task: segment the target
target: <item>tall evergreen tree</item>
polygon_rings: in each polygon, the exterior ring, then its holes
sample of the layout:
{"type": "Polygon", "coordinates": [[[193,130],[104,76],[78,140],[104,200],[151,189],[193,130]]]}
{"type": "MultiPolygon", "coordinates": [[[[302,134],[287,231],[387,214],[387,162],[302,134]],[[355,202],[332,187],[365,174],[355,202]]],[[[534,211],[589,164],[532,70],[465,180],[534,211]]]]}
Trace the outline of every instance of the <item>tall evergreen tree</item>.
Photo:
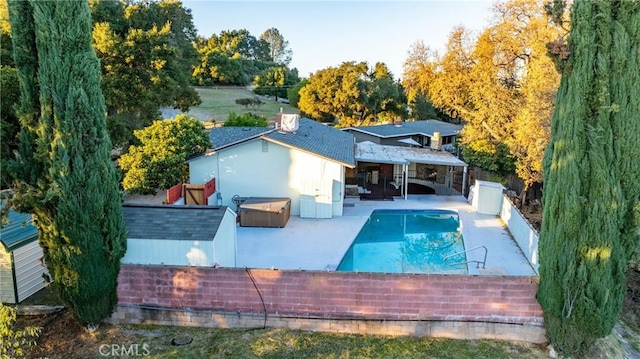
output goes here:
{"type": "Polygon", "coordinates": [[[14,43],[14,58],[21,82],[21,99],[19,113],[22,129],[18,159],[12,166],[16,179],[14,205],[20,210],[33,213],[47,267],[60,294],[82,324],[97,324],[111,314],[117,302],[117,279],[120,267],[120,261],[126,250],[125,233],[116,171],[110,159],[111,142],[106,132],[104,99],[100,87],[100,64],[91,45],[91,15],[86,1],[31,1],[11,0],[9,9],[14,43]]]}
{"type": "Polygon", "coordinates": [[[581,356],[599,338],[609,334],[618,317],[624,295],[626,265],[639,245],[640,189],[636,179],[640,176],[640,122],[637,118],[640,108],[636,87],[640,79],[640,1],[591,0],[574,2],[572,13],[572,28],[568,44],[570,55],[565,65],[552,120],[551,140],[544,157],[544,209],[540,243],[540,281],[538,299],[543,308],[548,340],[565,356],[581,356]]]}

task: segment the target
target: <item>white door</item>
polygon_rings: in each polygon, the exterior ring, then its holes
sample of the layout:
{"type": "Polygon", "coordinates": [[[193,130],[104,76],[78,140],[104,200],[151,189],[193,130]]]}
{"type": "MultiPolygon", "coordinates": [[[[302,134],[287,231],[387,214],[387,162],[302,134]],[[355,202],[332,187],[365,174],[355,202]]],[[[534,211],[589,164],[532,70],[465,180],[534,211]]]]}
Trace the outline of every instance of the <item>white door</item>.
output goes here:
{"type": "Polygon", "coordinates": [[[332,189],[333,181],[325,179],[310,179],[308,180],[304,180],[300,197],[300,218],[332,218],[332,189]]]}

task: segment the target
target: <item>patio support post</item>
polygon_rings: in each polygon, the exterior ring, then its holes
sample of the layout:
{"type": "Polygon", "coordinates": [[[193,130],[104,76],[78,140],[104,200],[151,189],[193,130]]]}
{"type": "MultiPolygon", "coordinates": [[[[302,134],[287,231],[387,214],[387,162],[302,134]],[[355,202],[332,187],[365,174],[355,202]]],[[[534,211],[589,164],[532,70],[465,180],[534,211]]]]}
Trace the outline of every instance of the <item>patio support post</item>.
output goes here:
{"type": "Polygon", "coordinates": [[[403,178],[404,184],[403,183],[404,195],[404,199],[407,200],[408,194],[408,166],[407,164],[403,164],[403,174],[404,174],[403,178]]]}
{"type": "Polygon", "coordinates": [[[466,194],[466,187],[467,177],[468,171],[467,173],[468,167],[469,166],[464,166],[463,168],[463,172],[462,189],[462,195],[465,196],[466,194]]]}

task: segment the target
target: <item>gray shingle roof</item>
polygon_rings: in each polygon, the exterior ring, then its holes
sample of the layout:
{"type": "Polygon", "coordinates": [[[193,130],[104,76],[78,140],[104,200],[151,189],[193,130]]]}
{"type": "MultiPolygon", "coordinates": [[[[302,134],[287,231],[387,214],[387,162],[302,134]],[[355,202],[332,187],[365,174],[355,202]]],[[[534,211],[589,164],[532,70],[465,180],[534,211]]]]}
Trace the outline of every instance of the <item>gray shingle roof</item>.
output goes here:
{"type": "Polygon", "coordinates": [[[210,139],[214,150],[220,149],[236,143],[241,142],[273,130],[273,127],[221,127],[217,128],[213,128],[210,132],[210,139]]]}
{"type": "Polygon", "coordinates": [[[302,118],[299,122],[299,129],[294,133],[285,133],[270,127],[223,127],[211,129],[210,138],[213,145],[213,149],[217,150],[258,137],[261,137],[322,156],[350,166],[355,166],[354,151],[354,142],[353,135],[347,132],[341,131],[306,118],[302,118]]]}
{"type": "Polygon", "coordinates": [[[213,240],[226,211],[226,207],[185,206],[130,204],[123,204],[123,217],[128,234],[128,238],[146,239],[191,240],[209,241],[213,240]]]}
{"type": "Polygon", "coordinates": [[[352,134],[338,130],[330,126],[324,125],[313,120],[305,118],[299,120],[299,127],[296,133],[286,133],[278,131],[271,132],[265,135],[266,138],[326,157],[348,165],[355,166],[354,151],[354,139],[352,134]]]}
{"type": "Polygon", "coordinates": [[[425,121],[404,122],[401,126],[397,127],[392,124],[379,125],[369,126],[353,127],[346,129],[373,134],[378,137],[390,137],[403,136],[417,134],[422,134],[431,137],[434,132],[440,132],[441,136],[447,136],[456,135],[462,128],[462,126],[436,120],[423,120],[425,121]]]}

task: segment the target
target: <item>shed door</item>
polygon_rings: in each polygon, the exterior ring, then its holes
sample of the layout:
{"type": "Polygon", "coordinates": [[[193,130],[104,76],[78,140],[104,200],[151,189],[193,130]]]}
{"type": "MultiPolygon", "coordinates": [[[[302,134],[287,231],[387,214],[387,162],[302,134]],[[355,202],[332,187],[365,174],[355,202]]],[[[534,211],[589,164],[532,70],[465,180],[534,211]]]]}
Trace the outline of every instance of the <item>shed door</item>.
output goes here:
{"type": "Polygon", "coordinates": [[[309,179],[302,182],[302,189],[300,197],[300,218],[332,218],[332,180],[320,179],[309,179]]]}

